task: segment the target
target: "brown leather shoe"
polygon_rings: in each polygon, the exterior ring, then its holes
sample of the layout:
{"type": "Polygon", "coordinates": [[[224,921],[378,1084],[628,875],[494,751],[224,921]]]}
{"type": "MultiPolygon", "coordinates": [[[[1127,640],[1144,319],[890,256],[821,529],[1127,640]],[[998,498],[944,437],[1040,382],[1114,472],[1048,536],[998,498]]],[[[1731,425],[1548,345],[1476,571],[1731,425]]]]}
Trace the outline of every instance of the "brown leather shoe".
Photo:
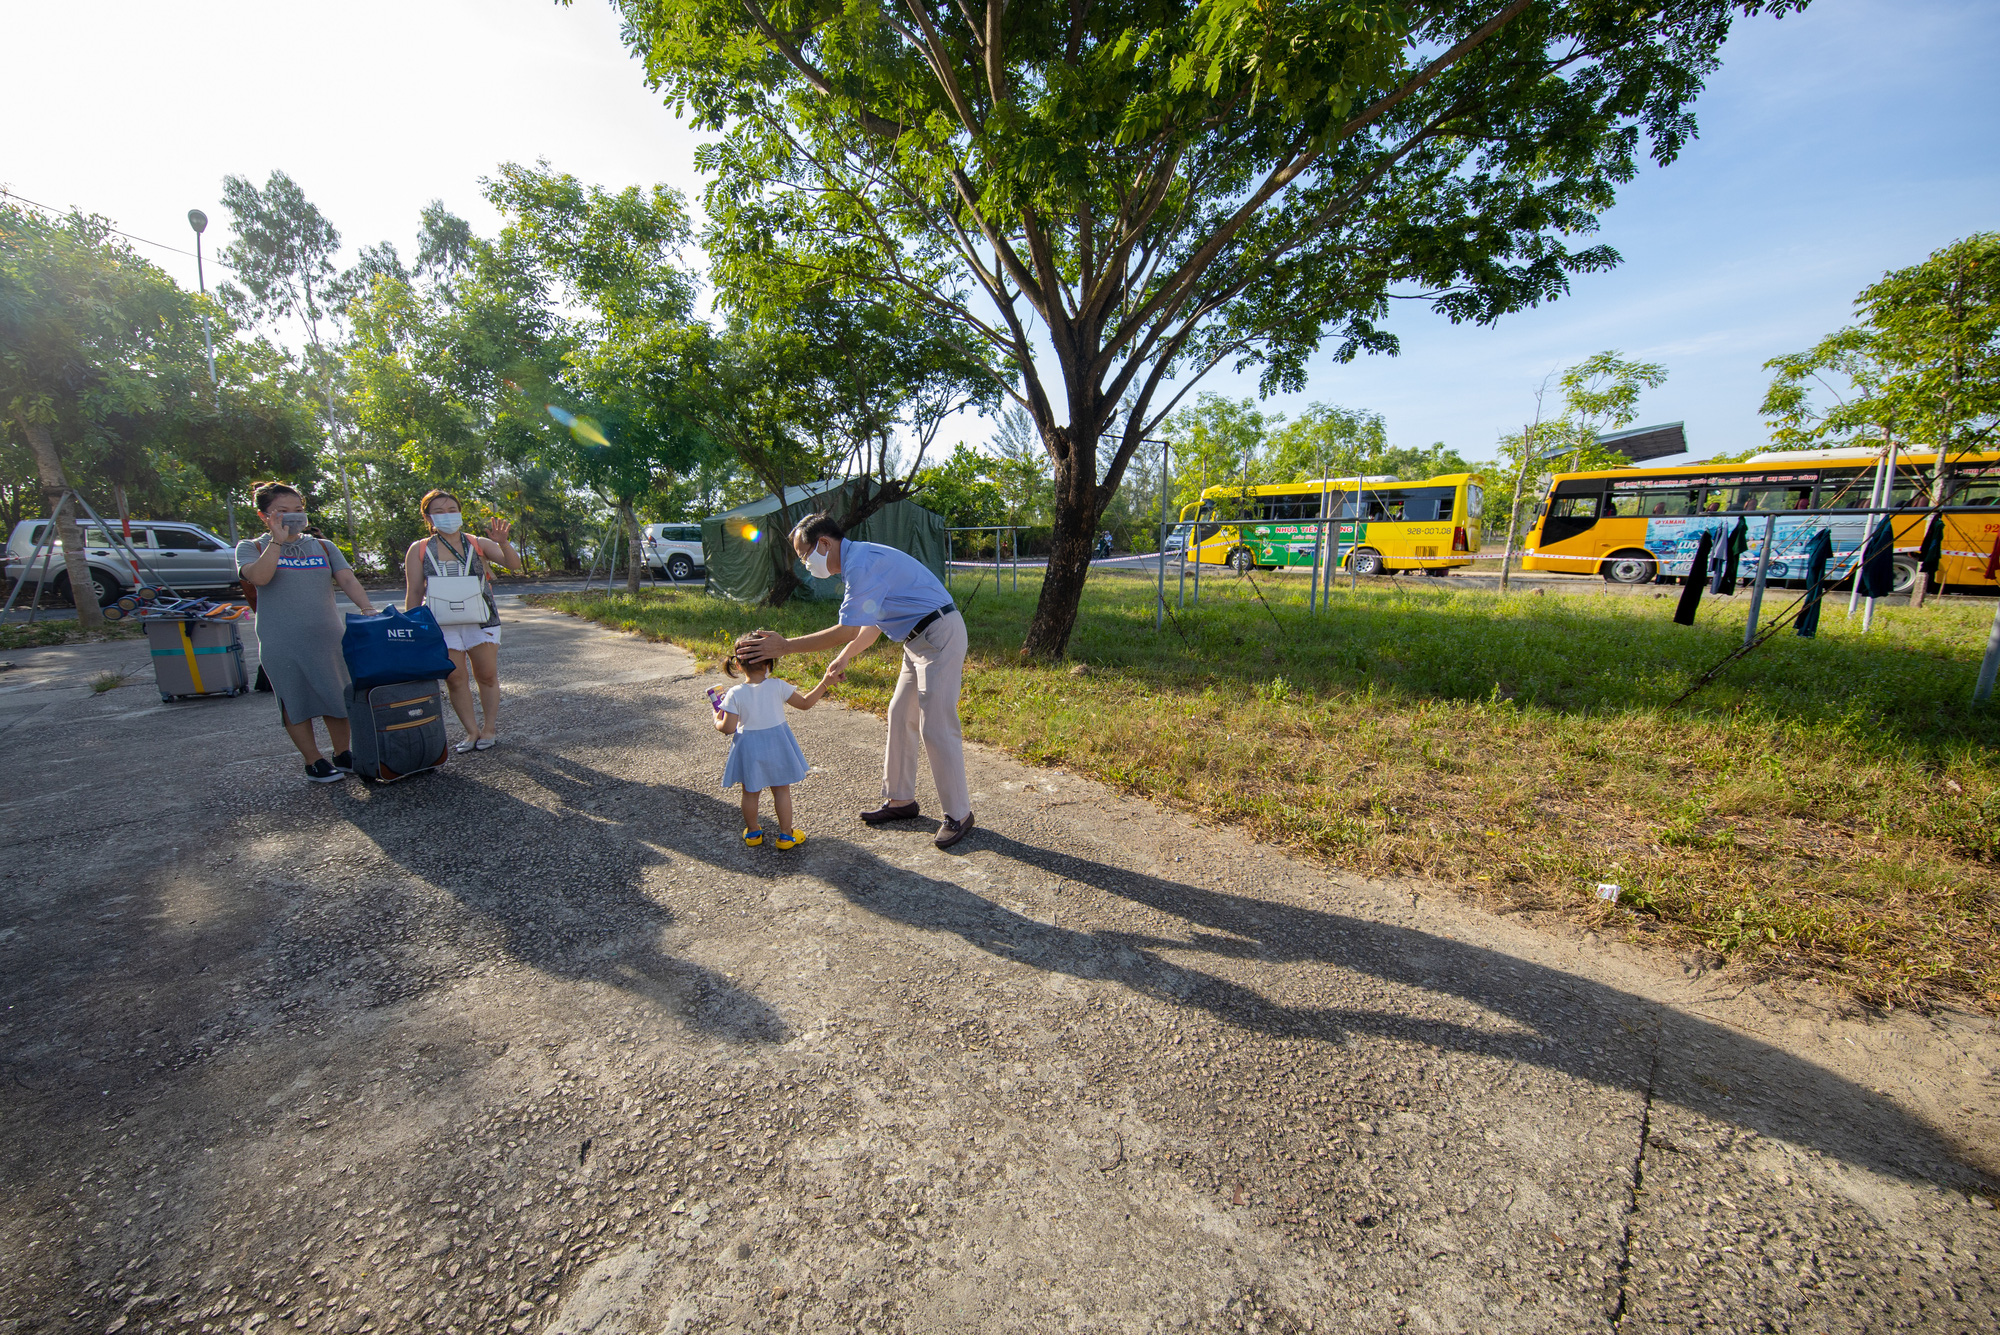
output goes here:
{"type": "Polygon", "coordinates": [[[913,800],[907,803],[899,804],[886,802],[878,808],[860,813],[860,818],[867,824],[874,825],[917,817],[920,811],[918,803],[913,800]]]}
{"type": "Polygon", "coordinates": [[[970,813],[961,821],[947,817],[936,834],[934,842],[939,849],[948,849],[964,838],[974,826],[974,816],[970,813]]]}

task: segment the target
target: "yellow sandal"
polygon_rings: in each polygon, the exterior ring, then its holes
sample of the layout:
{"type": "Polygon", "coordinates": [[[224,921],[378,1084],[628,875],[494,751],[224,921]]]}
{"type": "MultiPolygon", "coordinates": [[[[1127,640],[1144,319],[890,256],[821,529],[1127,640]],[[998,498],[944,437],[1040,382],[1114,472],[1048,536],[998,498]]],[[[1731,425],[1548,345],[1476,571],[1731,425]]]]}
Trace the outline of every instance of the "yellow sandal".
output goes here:
{"type": "Polygon", "coordinates": [[[801,829],[796,829],[790,833],[780,831],[776,840],[776,848],[783,850],[792,849],[806,841],[806,833],[801,829]]]}

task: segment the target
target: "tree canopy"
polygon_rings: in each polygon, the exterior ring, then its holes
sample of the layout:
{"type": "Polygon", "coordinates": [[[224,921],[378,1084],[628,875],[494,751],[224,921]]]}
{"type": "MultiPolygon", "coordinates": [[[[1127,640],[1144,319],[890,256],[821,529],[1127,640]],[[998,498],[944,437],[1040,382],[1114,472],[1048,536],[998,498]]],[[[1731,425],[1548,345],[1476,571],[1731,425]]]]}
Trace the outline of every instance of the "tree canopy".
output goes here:
{"type": "Polygon", "coordinates": [[[1828,336],[1809,350],[1772,359],[1764,365],[1775,374],[1761,409],[1780,448],[1877,443],[1891,430],[1909,444],[1955,452],[1991,447],[2000,431],[2000,234],[1980,233],[1942,248],[1919,264],[1888,272],[1856,297],[1857,323],[1828,336]]]}
{"type": "Polygon", "coordinates": [[[1562,294],[1573,275],[1616,263],[1608,247],[1579,244],[1645,153],[1670,162],[1695,129],[1688,108],[1736,16],[1798,9],[1793,0],[1692,0],[1667,7],[1606,5],[1594,0],[1473,0],[1421,5],[1335,1],[1270,8],[1241,0],[1080,5],[803,0],[622,0],[628,40],[673,104],[721,136],[700,158],[714,177],[707,205],[734,261],[792,274],[796,285],[929,306],[1002,361],[1051,458],[1056,489],[1056,546],[1027,649],[1057,655],[1069,638],[1096,524],[1140,447],[1207,370],[1227,362],[1261,368],[1265,388],[1298,388],[1308,361],[1330,338],[1335,361],[1396,346],[1383,321],[1391,294],[1419,294],[1452,319],[1485,321],[1562,294]]]}

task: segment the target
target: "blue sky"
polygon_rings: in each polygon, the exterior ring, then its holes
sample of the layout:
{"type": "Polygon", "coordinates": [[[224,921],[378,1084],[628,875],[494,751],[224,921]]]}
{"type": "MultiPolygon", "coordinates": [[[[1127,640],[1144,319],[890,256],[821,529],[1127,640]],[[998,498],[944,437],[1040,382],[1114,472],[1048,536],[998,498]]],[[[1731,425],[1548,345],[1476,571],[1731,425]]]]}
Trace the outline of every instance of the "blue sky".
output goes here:
{"type": "MultiPolygon", "coordinates": [[[[1292,414],[1314,400],[1383,412],[1397,444],[1443,441],[1476,459],[1529,414],[1542,376],[1603,348],[1665,363],[1671,378],[1642,401],[1641,423],[1684,419],[1696,455],[1760,446],[1764,359],[1807,345],[1848,320],[1854,293],[1881,274],[1973,231],[2000,229],[2000,109],[1991,62],[2000,45],[2000,4],[1939,0],[1820,0],[1801,16],[1740,22],[1697,109],[1703,134],[1671,168],[1644,170],[1606,217],[1601,237],[1624,254],[1620,269],[1579,279],[1570,297],[1487,328],[1454,327],[1416,306],[1394,313],[1403,355],[1316,367],[1308,390],[1268,405],[1292,414]]],[[[555,166],[608,185],[663,181],[699,197],[692,156],[697,143],[648,92],[618,43],[615,14],[592,0],[356,0],[335,9],[220,0],[166,6],[135,0],[66,5],[0,0],[0,29],[9,33],[9,133],[0,144],[0,182],[29,199],[101,212],[137,235],[187,248],[186,209],[201,206],[221,223],[220,177],[288,169],[356,248],[387,237],[409,254],[420,207],[436,196],[489,231],[496,221],[478,197],[477,179],[501,161],[548,157],[555,166]]],[[[1252,395],[1254,380],[1217,373],[1202,388],[1252,395]]],[[[142,247],[191,286],[192,258],[142,247]]]]}

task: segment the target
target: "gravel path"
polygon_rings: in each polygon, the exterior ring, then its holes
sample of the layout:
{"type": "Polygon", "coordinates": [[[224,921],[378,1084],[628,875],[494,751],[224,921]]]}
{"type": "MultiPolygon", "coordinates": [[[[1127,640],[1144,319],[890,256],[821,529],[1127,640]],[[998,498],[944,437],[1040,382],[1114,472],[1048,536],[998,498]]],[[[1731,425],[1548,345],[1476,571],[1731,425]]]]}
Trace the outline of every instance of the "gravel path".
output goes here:
{"type": "Polygon", "coordinates": [[[795,853],[742,849],[697,677],[681,653],[518,606],[508,610],[502,747],[395,787],[306,786],[265,696],[161,706],[147,682],[92,696],[88,678],[144,653],[129,643],[14,652],[0,686],[7,880],[0,929],[0,1331],[683,1332],[731,1331],[1826,1331],[2000,1329],[1999,1035],[1974,1016],[1863,1016],[1811,996],[1778,997],[1600,942],[1481,914],[1408,886],[1338,878],[1067,775],[971,752],[979,830],[948,855],[930,847],[930,820],[869,831],[852,814],[876,798],[880,723],[835,707],[794,718],[817,773],[796,791],[811,841],[795,853]]]}

